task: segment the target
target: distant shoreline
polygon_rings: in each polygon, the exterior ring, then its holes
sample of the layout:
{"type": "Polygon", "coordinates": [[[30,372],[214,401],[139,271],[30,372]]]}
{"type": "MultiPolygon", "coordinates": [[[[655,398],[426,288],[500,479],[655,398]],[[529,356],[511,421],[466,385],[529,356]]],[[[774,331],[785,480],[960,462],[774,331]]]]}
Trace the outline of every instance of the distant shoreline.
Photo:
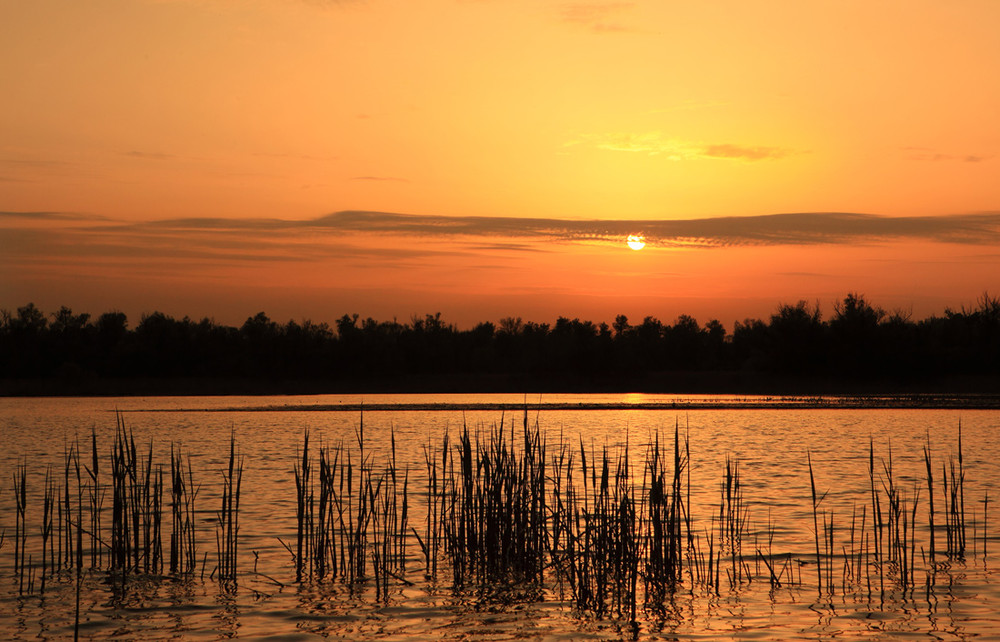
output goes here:
{"type": "Polygon", "coordinates": [[[740,410],[761,409],[772,410],[865,409],[919,409],[938,410],[945,409],[1000,410],[1000,395],[939,396],[935,395],[910,395],[906,396],[851,396],[847,397],[827,396],[812,398],[777,399],[773,400],[719,401],[708,400],[642,403],[567,402],[539,403],[447,403],[356,403],[334,404],[283,404],[259,406],[212,408],[169,408],[135,409],[128,412],[338,412],[359,413],[364,412],[481,411],[505,412],[635,410],[740,410]]]}
{"type": "MultiPolygon", "coordinates": [[[[948,378],[923,382],[845,381],[811,378],[764,377],[745,373],[723,372],[659,373],[654,376],[607,379],[552,377],[470,376],[404,377],[350,381],[201,378],[129,379],[38,379],[22,380],[0,379],[0,397],[15,398],[76,397],[218,397],[409,394],[492,394],[527,395],[529,409],[560,410],[625,410],[796,409],[1000,409],[1000,377],[948,378]],[[668,395],[715,395],[728,398],[626,403],[537,403],[537,395],[584,394],[626,394],[630,393],[668,395]]],[[[344,412],[423,411],[454,410],[522,411],[525,403],[442,403],[412,404],[264,404],[256,406],[226,408],[218,411],[303,411],[344,412]]]]}

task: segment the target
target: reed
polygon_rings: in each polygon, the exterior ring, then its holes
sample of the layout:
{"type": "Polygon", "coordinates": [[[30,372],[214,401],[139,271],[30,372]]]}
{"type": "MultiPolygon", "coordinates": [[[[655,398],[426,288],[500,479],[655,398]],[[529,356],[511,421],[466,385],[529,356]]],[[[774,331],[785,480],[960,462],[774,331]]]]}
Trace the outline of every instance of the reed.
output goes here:
{"type": "MultiPolygon", "coordinates": [[[[575,492],[571,466],[567,468],[568,476],[557,488],[567,488],[567,499],[554,498],[557,514],[563,513],[561,531],[553,539],[561,537],[566,541],[569,554],[565,558],[564,568],[569,572],[570,585],[576,609],[600,616],[611,614],[634,621],[637,610],[636,591],[640,574],[641,522],[641,507],[636,503],[627,456],[623,452],[614,458],[604,447],[599,460],[592,451],[589,470],[585,451],[581,450],[581,480],[586,486],[588,477],[593,491],[593,498],[575,492]]],[[[565,457],[561,456],[553,461],[557,470],[566,464],[565,457]]]]}
{"type": "Polygon", "coordinates": [[[43,500],[42,525],[41,531],[42,543],[41,566],[41,580],[40,589],[44,594],[48,570],[51,564],[49,559],[55,554],[50,544],[53,531],[53,512],[58,494],[51,475],[51,468],[47,468],[45,476],[43,500]]]}
{"type": "Polygon", "coordinates": [[[296,550],[294,557],[296,568],[296,582],[303,582],[307,561],[310,557],[309,545],[311,540],[312,522],[312,499],[310,478],[311,474],[311,462],[309,454],[309,434],[306,430],[303,439],[303,447],[301,458],[297,457],[294,472],[297,500],[296,504],[297,508],[296,518],[297,526],[296,550]]]}
{"type": "Polygon", "coordinates": [[[965,474],[963,460],[961,423],[959,422],[957,462],[954,456],[950,457],[948,467],[943,470],[943,489],[946,512],[947,554],[949,559],[963,559],[966,551],[966,531],[964,488],[965,474]]]}
{"type": "Polygon", "coordinates": [[[352,586],[368,579],[370,571],[378,599],[388,599],[390,583],[405,582],[406,569],[409,520],[409,471],[399,468],[396,460],[394,435],[390,435],[390,457],[379,466],[365,452],[363,419],[356,432],[358,467],[354,463],[355,455],[342,444],[318,448],[319,478],[314,477],[315,463],[308,432],[304,433],[301,451],[297,454],[293,470],[296,487],[296,540],[294,549],[286,545],[293,558],[296,582],[340,580],[352,586]]]}
{"type": "MultiPolygon", "coordinates": [[[[91,467],[84,466],[90,480],[89,489],[89,501],[90,531],[92,542],[103,544],[100,540],[100,534],[102,530],[101,513],[102,515],[105,492],[101,486],[100,477],[100,462],[97,443],[96,430],[92,428],[91,435],[91,467]]],[[[90,560],[91,568],[100,568],[103,560],[104,545],[90,545],[90,560]]]]}
{"type": "MultiPolygon", "coordinates": [[[[551,590],[567,594],[573,609],[583,616],[624,620],[634,625],[642,613],[669,618],[678,590],[703,591],[711,599],[755,581],[766,582],[771,590],[813,588],[811,572],[804,583],[790,552],[775,551],[775,526],[769,510],[764,526],[753,523],[741,461],[727,456],[718,475],[718,500],[692,506],[690,440],[675,427],[672,441],[656,433],[637,447],[626,437],[620,447],[548,439],[525,415],[487,427],[469,428],[423,445],[422,466],[412,471],[398,456],[395,429],[391,427],[381,454],[366,444],[363,414],[351,443],[316,444],[307,430],[294,459],[296,541],[289,545],[296,583],[339,582],[353,589],[373,590],[376,601],[387,602],[419,570],[430,584],[447,577],[454,592],[488,603],[543,599],[551,590]]],[[[197,549],[197,537],[209,529],[194,509],[199,493],[190,456],[171,443],[169,458],[169,552],[163,555],[164,472],[151,443],[141,452],[119,412],[112,447],[102,455],[92,429],[89,461],[84,464],[79,443],[66,446],[60,468],[46,468],[41,487],[29,493],[27,462],[19,463],[13,477],[15,506],[13,558],[18,593],[45,592],[57,574],[75,567],[79,584],[86,558],[94,571],[107,572],[111,586],[125,587],[127,578],[139,575],[151,582],[168,566],[170,576],[193,580],[201,553],[203,577],[210,552],[197,549]],[[36,515],[27,509],[38,498],[36,515]]],[[[808,562],[815,562],[815,589],[823,599],[836,594],[911,595],[922,582],[930,592],[943,554],[953,563],[987,548],[987,494],[981,516],[965,513],[965,465],[960,434],[956,454],[940,464],[928,439],[922,448],[922,473],[913,478],[898,471],[891,443],[883,458],[869,440],[868,488],[849,510],[836,515],[819,488],[811,452],[806,452],[813,533],[808,562]]],[[[241,493],[245,458],[231,433],[214,523],[216,544],[215,567],[208,576],[233,591],[241,577],[241,493]]],[[[0,533],[0,549],[5,553],[6,532],[0,533]]]]}
{"type": "Polygon", "coordinates": [[[870,438],[869,447],[869,482],[872,505],[872,532],[874,561],[879,577],[879,594],[885,594],[885,583],[884,568],[882,553],[884,526],[882,507],[878,489],[875,462],[874,440],[870,438]]]}
{"type": "MultiPolygon", "coordinates": [[[[450,569],[453,586],[486,599],[505,599],[504,594],[538,595],[544,586],[566,587],[577,611],[634,620],[640,603],[647,612],[662,613],[675,591],[690,581],[720,594],[724,578],[731,590],[762,576],[773,588],[803,585],[790,566],[791,555],[773,552],[773,526],[768,515],[766,553],[754,533],[752,559],[743,552],[752,527],[738,460],[727,456],[721,479],[719,500],[709,526],[696,533],[690,503],[690,444],[675,427],[672,448],[662,443],[658,434],[646,448],[640,479],[632,479],[629,443],[616,452],[580,442],[572,449],[560,439],[554,447],[524,418],[519,432],[513,422],[474,431],[464,425],[456,443],[446,434],[437,450],[431,443],[423,447],[425,483],[421,532],[407,524],[408,471],[397,471],[394,434],[387,463],[383,469],[364,456],[363,427],[359,425],[357,449],[320,449],[319,520],[314,522],[308,435],[304,439],[301,462],[296,466],[302,551],[300,577],[335,577],[347,561],[342,579],[351,584],[371,579],[378,599],[386,599],[392,582],[404,582],[409,546],[417,547],[426,578],[433,578],[442,564],[450,569]]],[[[917,527],[922,508],[919,487],[903,492],[894,469],[891,445],[887,457],[877,459],[873,442],[869,445],[870,505],[853,506],[848,523],[822,507],[827,493],[819,493],[811,453],[807,453],[812,509],[816,587],[821,595],[873,589],[873,578],[884,596],[888,578],[893,586],[909,591],[917,584],[917,527]]],[[[955,459],[955,474],[947,479],[954,523],[961,525],[963,464],[955,459]]],[[[928,530],[934,531],[936,511],[927,505],[928,530]]],[[[925,468],[932,469],[929,444],[925,449],[925,468]]]]}
{"type": "Polygon", "coordinates": [[[425,465],[427,485],[425,508],[425,515],[424,538],[420,537],[416,530],[411,528],[423,554],[425,570],[424,575],[426,579],[434,579],[437,575],[437,566],[440,553],[441,529],[443,524],[442,517],[446,509],[445,496],[441,488],[443,471],[447,469],[449,450],[449,435],[445,432],[441,454],[441,468],[438,468],[438,456],[432,449],[431,443],[423,445],[423,457],[425,465]]]}
{"type": "MultiPolygon", "coordinates": [[[[73,465],[75,473],[77,492],[76,548],[76,562],[77,578],[81,575],[84,563],[83,540],[84,529],[83,512],[83,484],[80,461],[80,453],[79,444],[76,442],[73,457],[73,465]]],[[[70,524],[69,519],[70,506],[69,499],[69,492],[67,491],[66,497],[67,519],[67,528],[70,524]]]]}
{"type": "Polygon", "coordinates": [[[171,443],[170,468],[171,490],[171,531],[169,557],[169,572],[173,575],[194,575],[197,565],[197,554],[195,520],[195,501],[199,490],[194,484],[193,473],[189,456],[187,460],[187,477],[185,478],[184,461],[180,447],[171,443]]]}
{"type": "Polygon", "coordinates": [[[923,453],[927,477],[928,503],[928,517],[929,547],[930,563],[934,565],[936,548],[935,544],[934,501],[934,490],[933,471],[930,450],[930,438],[928,433],[927,438],[927,442],[923,448],[923,453]]]}
{"type": "Polygon", "coordinates": [[[27,506],[27,468],[25,463],[21,463],[17,467],[13,477],[13,487],[16,505],[15,512],[14,559],[14,572],[18,579],[18,590],[20,594],[24,594],[26,573],[25,552],[27,541],[27,524],[26,520],[27,506]]]}
{"type": "MultiPolygon", "coordinates": [[[[648,492],[644,502],[647,549],[646,554],[645,589],[647,606],[662,604],[682,581],[683,559],[685,540],[682,536],[682,527],[687,526],[690,533],[690,523],[685,521],[686,510],[684,504],[685,493],[682,488],[682,481],[687,464],[688,447],[686,443],[682,457],[679,435],[679,426],[675,425],[672,467],[668,467],[658,433],[646,454],[645,468],[648,476],[648,492]]],[[[709,567],[713,564],[713,556],[710,552],[709,567]]],[[[714,550],[714,539],[710,544],[710,550],[714,550]]],[[[706,575],[712,576],[711,569],[706,575]]]]}
{"type": "Polygon", "coordinates": [[[60,569],[70,567],[73,559],[73,547],[74,541],[72,535],[70,489],[70,477],[74,448],[64,446],[63,463],[63,482],[60,488],[57,506],[56,525],[56,567],[60,569]]]}
{"type": "MultiPolygon", "coordinates": [[[[109,569],[123,587],[129,574],[160,574],[163,569],[162,536],[162,502],[163,482],[162,467],[154,462],[153,443],[149,443],[145,457],[139,456],[133,433],[127,427],[122,414],[117,411],[115,439],[112,446],[111,473],[112,518],[109,557],[109,569]]],[[[96,487],[97,472],[92,475],[96,487]]]]}
{"type": "Polygon", "coordinates": [[[320,449],[320,490],[318,516],[318,526],[316,532],[314,557],[317,577],[322,580],[328,571],[335,577],[338,569],[336,553],[337,541],[331,526],[333,515],[332,510],[337,498],[335,490],[336,470],[339,460],[340,453],[339,449],[320,449]]]}
{"type": "Polygon", "coordinates": [[[815,549],[817,576],[817,589],[821,595],[823,591],[823,559],[820,552],[820,542],[821,536],[819,526],[819,505],[823,498],[818,498],[817,493],[811,458],[811,453],[807,453],[807,457],[811,494],[815,549]]]}
{"type": "Polygon", "coordinates": [[[722,512],[720,542],[724,542],[727,548],[729,557],[729,568],[727,572],[731,587],[736,587],[751,579],[751,574],[743,556],[743,541],[748,529],[749,509],[745,506],[738,461],[727,456],[725,464],[725,473],[722,485],[722,512]]]}
{"type": "MultiPolygon", "coordinates": [[[[982,527],[983,539],[982,552],[984,559],[987,555],[987,545],[988,537],[987,539],[988,527],[988,515],[989,495],[987,490],[984,494],[983,505],[983,529],[982,527]]],[[[0,539],[2,539],[1,535],[0,539]]]]}
{"type": "Polygon", "coordinates": [[[458,473],[449,465],[445,485],[446,501],[442,513],[445,553],[451,564],[456,585],[474,587],[483,595],[515,585],[530,591],[538,590],[541,584],[549,546],[546,535],[548,519],[547,511],[546,444],[536,426],[530,429],[526,413],[519,440],[516,444],[513,421],[509,432],[501,422],[485,434],[477,432],[474,436],[465,425],[456,448],[458,473]]]}
{"type": "Polygon", "coordinates": [[[789,577],[785,582],[792,584],[794,583],[794,577],[789,569],[789,565],[791,561],[791,555],[784,555],[782,561],[781,567],[776,570],[776,558],[773,552],[774,526],[769,509],[768,514],[767,525],[765,529],[767,540],[766,548],[762,551],[760,547],[755,542],[755,550],[758,560],[763,563],[767,571],[767,578],[772,592],[777,589],[783,587],[783,578],[787,573],[789,577]]]}
{"type": "Polygon", "coordinates": [[[244,461],[236,446],[235,434],[231,434],[228,465],[223,474],[221,505],[217,515],[216,527],[217,565],[215,572],[217,580],[230,589],[235,589],[237,583],[238,565],[238,552],[240,496],[244,461]]]}

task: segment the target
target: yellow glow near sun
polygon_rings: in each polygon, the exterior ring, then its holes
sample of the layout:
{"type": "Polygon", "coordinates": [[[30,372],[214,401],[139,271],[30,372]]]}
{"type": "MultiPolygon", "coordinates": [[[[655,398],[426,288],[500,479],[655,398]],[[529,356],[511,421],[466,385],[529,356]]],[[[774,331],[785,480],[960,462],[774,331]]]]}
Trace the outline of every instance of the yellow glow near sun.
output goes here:
{"type": "Polygon", "coordinates": [[[626,242],[629,248],[635,251],[640,250],[644,248],[646,244],[644,236],[637,234],[635,235],[629,235],[626,242]]]}

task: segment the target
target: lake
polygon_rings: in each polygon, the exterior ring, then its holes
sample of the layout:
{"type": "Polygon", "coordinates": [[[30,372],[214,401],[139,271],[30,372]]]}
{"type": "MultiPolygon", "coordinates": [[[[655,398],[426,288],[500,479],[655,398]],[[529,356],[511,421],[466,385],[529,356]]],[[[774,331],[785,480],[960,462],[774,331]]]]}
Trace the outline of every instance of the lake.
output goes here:
{"type": "MultiPolygon", "coordinates": [[[[996,573],[997,528],[992,505],[1000,475],[999,410],[872,408],[836,400],[659,395],[348,395],[291,397],[0,398],[0,530],[0,630],[13,639],[64,639],[74,634],[78,600],[81,637],[134,639],[247,637],[360,639],[756,639],[989,639],[1000,627],[1000,598],[996,573]],[[121,421],[136,448],[136,471],[163,475],[160,567],[143,546],[126,541],[130,557],[114,567],[112,452],[121,421]],[[170,571],[172,445],[188,481],[195,555],[188,571],[170,571]],[[221,503],[227,490],[231,438],[242,466],[231,578],[220,580],[226,519],[221,503]],[[329,566],[345,556],[352,543],[346,523],[365,532],[358,550],[366,568],[352,577],[329,566]],[[325,509],[330,541],[318,534],[300,549],[300,515],[319,534],[322,488],[333,493],[325,509]],[[20,470],[24,481],[25,565],[15,559],[20,470]],[[71,466],[69,519],[64,518],[66,451],[80,451],[81,482],[71,466]],[[98,444],[100,511],[92,505],[92,438],[98,444]],[[311,472],[304,495],[296,491],[307,431],[311,472]],[[46,475],[53,500],[51,535],[44,537],[46,475]],[[338,460],[324,487],[318,452],[338,460]],[[473,466],[462,469],[462,430],[468,430],[473,466]],[[322,551],[327,562],[305,561],[299,551],[322,551]],[[667,483],[658,496],[653,480],[658,469],[667,483]],[[342,481],[350,457],[352,481],[342,481]],[[363,526],[353,521],[368,506],[363,526]],[[353,487],[371,483],[351,499],[353,487]]],[[[138,521],[151,511],[129,513],[138,521]]]]}

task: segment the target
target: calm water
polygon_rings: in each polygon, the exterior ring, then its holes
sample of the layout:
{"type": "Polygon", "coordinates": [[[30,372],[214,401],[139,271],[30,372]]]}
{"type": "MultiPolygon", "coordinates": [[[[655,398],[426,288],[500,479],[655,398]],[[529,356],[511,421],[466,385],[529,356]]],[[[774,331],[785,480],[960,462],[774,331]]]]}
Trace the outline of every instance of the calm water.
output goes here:
{"type": "MultiPolygon", "coordinates": [[[[751,536],[744,548],[762,547],[770,529],[770,552],[791,558],[786,571],[799,582],[774,590],[762,576],[734,588],[724,582],[718,594],[690,584],[679,588],[664,615],[639,614],[638,635],[668,639],[959,639],[1000,637],[1000,589],[995,571],[1000,545],[991,503],[983,529],[984,498],[992,500],[1000,475],[1000,411],[728,408],[731,398],[636,395],[565,395],[528,398],[530,422],[538,424],[548,439],[594,450],[629,446],[641,470],[641,450],[656,437],[672,440],[676,425],[690,442],[691,514],[707,530],[719,504],[719,488],[727,455],[739,460],[751,536]],[[832,596],[816,591],[813,522],[807,454],[811,457],[822,508],[834,515],[834,550],[849,549],[851,520],[869,500],[869,442],[874,441],[877,458],[892,458],[896,482],[908,498],[919,498],[915,550],[919,578],[913,591],[850,588],[839,580],[832,596]],[[927,573],[926,475],[922,449],[929,441],[937,476],[957,450],[959,425],[962,431],[968,547],[964,560],[939,561],[936,573],[927,573]],[[546,409],[545,405],[604,404],[611,410],[546,409]],[[719,401],[719,409],[684,409],[684,401],[719,401]]],[[[370,586],[348,588],[338,582],[296,584],[291,557],[280,541],[293,542],[296,536],[294,463],[306,429],[314,443],[354,445],[361,415],[335,408],[360,403],[391,408],[364,412],[365,447],[376,459],[388,454],[390,433],[395,435],[398,465],[410,471],[414,493],[423,487],[423,447],[467,426],[485,429],[500,423],[522,425],[522,411],[470,410],[469,405],[524,404],[525,397],[502,395],[372,395],[365,396],[79,399],[0,399],[0,526],[7,534],[0,552],[0,629],[12,638],[57,639],[73,635],[75,577],[68,572],[50,579],[45,591],[22,595],[13,572],[14,472],[19,463],[27,464],[29,552],[40,546],[41,496],[47,467],[60,472],[65,445],[79,439],[88,459],[90,432],[95,430],[101,452],[109,453],[115,432],[115,410],[121,410],[142,451],[152,440],[155,460],[167,465],[172,442],[189,455],[198,485],[199,555],[208,554],[206,578],[136,578],[124,592],[112,588],[102,572],[85,573],[81,595],[81,633],[87,637],[164,638],[275,637],[501,639],[618,639],[634,635],[630,625],[577,613],[555,583],[540,598],[496,604],[453,590],[446,580],[424,581],[423,562],[416,545],[406,571],[410,585],[396,584],[388,602],[378,603],[370,586]],[[235,592],[224,591],[208,577],[215,552],[214,517],[232,433],[245,457],[241,506],[240,581],[235,592]],[[406,409],[444,405],[433,410],[406,409]]]]}

